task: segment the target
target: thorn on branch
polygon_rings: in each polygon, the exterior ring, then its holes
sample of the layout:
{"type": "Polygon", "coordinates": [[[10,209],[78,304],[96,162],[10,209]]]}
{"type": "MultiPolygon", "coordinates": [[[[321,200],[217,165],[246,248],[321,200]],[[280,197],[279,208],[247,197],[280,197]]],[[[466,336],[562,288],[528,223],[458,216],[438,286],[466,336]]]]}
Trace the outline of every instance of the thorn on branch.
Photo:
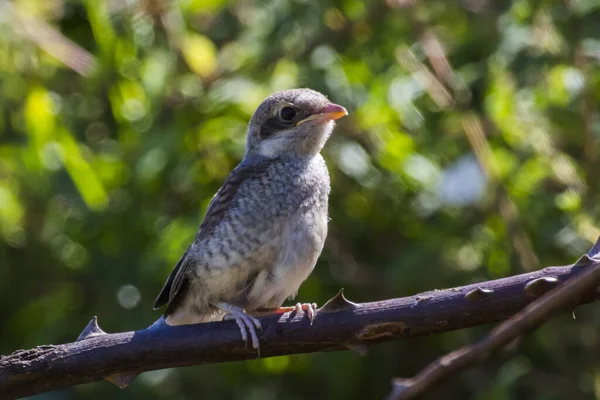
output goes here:
{"type": "Polygon", "coordinates": [[[362,356],[366,356],[368,352],[368,348],[365,344],[359,343],[348,343],[344,345],[346,348],[355,352],[362,356]]]}
{"type": "Polygon", "coordinates": [[[554,277],[543,277],[532,280],[525,285],[525,292],[529,295],[536,297],[540,296],[545,293],[557,286],[559,282],[558,278],[554,277]]]}
{"type": "Polygon", "coordinates": [[[401,398],[404,394],[413,384],[412,380],[399,378],[394,378],[392,381],[392,391],[385,400],[395,400],[393,399],[401,398]]]}
{"type": "MultiPolygon", "coordinates": [[[[97,316],[94,316],[86,326],[83,330],[79,336],[76,341],[80,341],[99,336],[106,335],[108,334],[99,327],[97,320],[97,316]]],[[[122,389],[126,388],[140,373],[133,373],[131,374],[114,374],[104,377],[105,380],[117,386],[122,389]]]]}
{"type": "Polygon", "coordinates": [[[97,316],[94,316],[86,326],[80,334],[76,340],[77,341],[81,341],[90,338],[107,334],[99,326],[97,322],[97,316]]]}
{"type": "Polygon", "coordinates": [[[470,291],[465,295],[465,299],[470,302],[474,302],[482,299],[486,297],[487,297],[494,292],[492,289],[489,289],[478,287],[470,291]]]}
{"type": "Polygon", "coordinates": [[[342,288],[333,298],[328,301],[319,309],[319,313],[326,312],[324,313],[343,311],[348,310],[355,309],[358,305],[346,299],[343,293],[344,289],[342,288]]]}
{"type": "Polygon", "coordinates": [[[105,380],[115,385],[121,389],[124,389],[128,387],[131,383],[139,374],[140,373],[133,373],[131,374],[118,374],[110,375],[106,377],[104,377],[105,380]]]}

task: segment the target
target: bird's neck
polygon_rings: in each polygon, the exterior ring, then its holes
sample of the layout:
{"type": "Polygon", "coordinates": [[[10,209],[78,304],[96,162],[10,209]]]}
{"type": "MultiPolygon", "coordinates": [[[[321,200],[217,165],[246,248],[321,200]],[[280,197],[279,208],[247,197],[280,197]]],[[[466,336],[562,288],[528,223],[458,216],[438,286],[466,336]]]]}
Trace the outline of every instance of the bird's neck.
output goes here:
{"type": "Polygon", "coordinates": [[[275,156],[267,156],[262,154],[258,154],[251,152],[247,152],[244,157],[243,162],[252,164],[256,163],[273,162],[283,162],[302,163],[309,162],[316,157],[321,157],[320,154],[309,155],[286,153],[279,154],[275,156]]]}

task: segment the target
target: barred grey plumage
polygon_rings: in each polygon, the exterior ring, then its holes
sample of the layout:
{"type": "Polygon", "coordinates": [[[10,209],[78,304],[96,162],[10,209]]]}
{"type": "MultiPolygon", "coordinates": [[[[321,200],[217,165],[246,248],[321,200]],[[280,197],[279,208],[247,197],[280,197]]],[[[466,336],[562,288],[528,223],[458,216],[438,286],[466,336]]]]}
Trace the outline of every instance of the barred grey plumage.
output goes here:
{"type": "MultiPolygon", "coordinates": [[[[330,186],[328,171],[320,152],[333,128],[335,120],[347,114],[343,107],[330,103],[324,95],[309,89],[296,89],[276,93],[264,100],[252,117],[248,127],[246,153],[241,163],[233,170],[211,202],[195,239],[172,272],[155,302],[155,309],[167,304],[165,315],[167,324],[175,325],[211,321],[225,317],[237,320],[244,341],[249,331],[255,349],[259,346],[256,328],[261,329],[259,321],[250,315],[259,308],[275,308],[281,306],[286,298],[294,298],[302,282],[309,276],[322,250],[327,233],[328,201],[330,186]]],[[[312,304],[296,305],[305,309],[312,321],[315,310],[312,304]]]]}

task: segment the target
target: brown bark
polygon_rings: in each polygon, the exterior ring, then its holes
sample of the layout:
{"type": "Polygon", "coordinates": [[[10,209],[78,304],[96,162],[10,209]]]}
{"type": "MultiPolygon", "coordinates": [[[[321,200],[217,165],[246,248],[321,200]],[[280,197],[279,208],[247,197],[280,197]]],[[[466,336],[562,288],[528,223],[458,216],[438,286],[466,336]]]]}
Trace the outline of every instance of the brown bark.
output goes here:
{"type": "MultiPolygon", "coordinates": [[[[271,314],[261,318],[263,330],[260,334],[261,357],[351,349],[363,353],[371,344],[415,336],[460,329],[495,322],[509,318],[545,292],[579,273],[584,266],[576,264],[571,266],[549,267],[539,271],[466,286],[423,293],[409,297],[359,304],[348,302],[341,293],[321,308],[312,326],[302,313],[271,314]]],[[[125,386],[140,372],[166,368],[252,359],[257,357],[257,352],[249,347],[245,349],[235,322],[229,321],[175,327],[163,326],[131,332],[109,334],[99,331],[94,318],[82,335],[85,339],[66,344],[41,346],[28,350],[20,350],[0,358],[0,398],[16,398],[103,379],[125,386]]],[[[590,302],[594,297],[593,293],[580,298],[579,303],[590,302]]]]}
{"type": "MultiPolygon", "coordinates": [[[[492,354],[543,323],[554,314],[560,311],[571,310],[579,304],[584,299],[596,296],[600,281],[600,238],[595,246],[575,264],[584,269],[581,273],[564,283],[552,289],[514,316],[493,329],[489,335],[477,343],[462,348],[444,356],[432,363],[411,379],[394,379],[393,392],[388,396],[388,400],[403,400],[415,398],[437,386],[443,381],[474,365],[488,358],[492,354]]],[[[526,285],[526,290],[534,294],[548,286],[556,284],[556,279],[545,277],[532,281],[526,285]]]]}

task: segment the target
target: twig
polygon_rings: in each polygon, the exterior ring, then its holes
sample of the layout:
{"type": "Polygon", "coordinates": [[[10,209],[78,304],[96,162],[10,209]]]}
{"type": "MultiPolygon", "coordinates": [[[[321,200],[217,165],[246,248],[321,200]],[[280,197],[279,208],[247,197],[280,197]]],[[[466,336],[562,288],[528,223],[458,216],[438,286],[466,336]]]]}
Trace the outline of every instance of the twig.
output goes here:
{"type": "Polygon", "coordinates": [[[500,214],[507,225],[514,250],[519,257],[520,262],[522,266],[527,272],[539,268],[540,263],[538,258],[534,251],[530,239],[520,224],[520,219],[518,210],[514,202],[508,192],[504,184],[498,179],[497,172],[494,167],[496,163],[485,133],[481,119],[473,113],[468,113],[462,118],[462,123],[465,134],[482,169],[486,176],[494,183],[498,184],[497,197],[498,209],[500,214]]]}
{"type": "Polygon", "coordinates": [[[59,32],[46,22],[25,14],[16,9],[10,1],[6,0],[0,0],[0,11],[6,13],[10,13],[12,23],[17,33],[33,42],[40,48],[56,59],[82,76],[88,76],[94,71],[96,64],[96,60],[94,56],[59,32]]]}
{"type": "Polygon", "coordinates": [[[436,77],[415,55],[408,47],[404,46],[399,48],[396,52],[396,59],[402,66],[413,74],[413,78],[418,81],[429,94],[435,103],[442,109],[449,109],[455,104],[451,94],[443,84],[441,80],[436,77]]]}
{"type": "MultiPolygon", "coordinates": [[[[398,50],[396,56],[397,60],[404,68],[413,73],[415,79],[419,81],[435,103],[443,110],[467,111],[472,97],[469,88],[459,79],[447,57],[444,48],[432,29],[419,28],[424,31],[420,40],[424,52],[432,67],[433,72],[423,63],[419,61],[412,51],[405,47],[398,50]]],[[[519,215],[518,210],[503,184],[499,180],[494,167],[496,163],[480,118],[473,112],[465,112],[462,121],[463,129],[483,172],[491,183],[498,185],[498,206],[500,214],[506,222],[515,252],[518,256],[521,264],[526,271],[531,271],[540,267],[539,260],[533,249],[530,239],[519,223],[519,215]]]]}
{"type": "MultiPolygon", "coordinates": [[[[600,281],[600,238],[591,250],[575,264],[585,269],[572,279],[553,289],[523,310],[493,330],[486,338],[475,344],[460,349],[444,356],[429,365],[413,378],[409,379],[394,379],[392,392],[387,400],[404,400],[413,398],[431,389],[447,378],[485,359],[491,354],[517,338],[540,325],[555,313],[574,307],[584,298],[596,290],[600,281]]],[[[547,279],[530,282],[527,286],[531,289],[536,285],[542,287],[546,284],[554,284],[555,281],[547,279]]]]}
{"type": "MultiPolygon", "coordinates": [[[[264,329],[260,337],[262,357],[350,349],[364,354],[370,344],[409,337],[460,329],[504,320],[559,283],[579,274],[581,270],[592,270],[587,264],[580,262],[570,266],[549,267],[539,271],[461,287],[424,293],[414,296],[369,303],[355,304],[348,301],[340,293],[321,308],[312,326],[303,314],[284,313],[268,315],[260,319],[264,329]]],[[[166,368],[252,359],[258,356],[253,349],[245,348],[236,325],[233,321],[218,322],[174,327],[162,326],[131,332],[108,334],[99,329],[94,318],[82,334],[82,340],[67,344],[43,346],[28,350],[21,350],[0,358],[0,398],[16,398],[74,385],[106,379],[124,388],[140,372],[166,368]]],[[[578,299],[582,303],[594,300],[594,294],[578,299]]],[[[597,269],[600,263],[596,261],[593,268],[597,269]]]]}

